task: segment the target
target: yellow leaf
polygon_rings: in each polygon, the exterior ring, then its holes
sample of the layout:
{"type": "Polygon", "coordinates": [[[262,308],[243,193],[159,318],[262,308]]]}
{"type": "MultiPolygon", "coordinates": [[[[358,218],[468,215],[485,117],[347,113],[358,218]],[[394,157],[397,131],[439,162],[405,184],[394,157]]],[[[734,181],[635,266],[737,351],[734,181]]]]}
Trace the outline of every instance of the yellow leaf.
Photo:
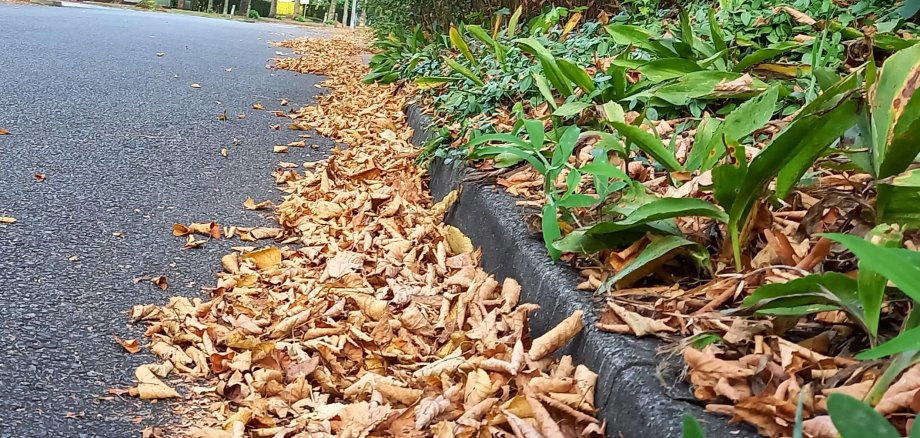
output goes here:
{"type": "Polygon", "coordinates": [[[269,246],[244,254],[239,257],[244,260],[252,260],[256,265],[258,269],[263,270],[271,268],[280,265],[282,259],[282,255],[280,249],[274,246],[269,246]]]}
{"type": "Polygon", "coordinates": [[[0,223],[5,224],[11,224],[17,222],[17,219],[16,219],[12,217],[4,216],[0,216],[0,223]]]}
{"type": "Polygon", "coordinates": [[[465,235],[462,231],[455,227],[446,224],[445,229],[445,238],[452,255],[472,252],[474,249],[471,239],[465,235]]]}

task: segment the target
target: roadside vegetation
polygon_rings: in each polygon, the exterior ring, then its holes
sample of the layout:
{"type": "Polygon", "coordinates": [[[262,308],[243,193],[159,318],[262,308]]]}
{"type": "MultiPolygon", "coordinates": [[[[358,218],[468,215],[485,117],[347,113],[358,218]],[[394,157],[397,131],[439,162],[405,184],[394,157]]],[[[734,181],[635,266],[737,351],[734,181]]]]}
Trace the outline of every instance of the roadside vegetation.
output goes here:
{"type": "Polygon", "coordinates": [[[584,277],[580,287],[597,295],[603,331],[663,338],[665,355],[681,355],[696,398],[710,410],[751,424],[766,436],[869,436],[870,425],[878,436],[918,436],[920,428],[911,427],[920,405],[920,312],[913,312],[920,297],[920,201],[920,49],[916,16],[920,1],[725,1],[688,3],[628,2],[590,18],[579,8],[546,7],[538,13],[501,9],[413,28],[397,21],[378,20],[378,39],[366,83],[397,83],[415,88],[418,101],[431,112],[435,134],[420,159],[470,163],[484,178],[504,187],[535,213],[530,223],[546,244],[547,256],[574,266],[584,277]],[[858,421],[842,412],[868,412],[858,421]],[[853,398],[874,408],[865,410],[853,398]]]}

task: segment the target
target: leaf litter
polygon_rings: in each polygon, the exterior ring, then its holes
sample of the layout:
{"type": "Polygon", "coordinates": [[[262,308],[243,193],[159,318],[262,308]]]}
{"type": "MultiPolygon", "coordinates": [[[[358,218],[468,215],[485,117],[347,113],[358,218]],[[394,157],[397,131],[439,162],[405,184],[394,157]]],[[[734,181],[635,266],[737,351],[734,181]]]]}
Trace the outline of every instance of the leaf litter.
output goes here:
{"type": "MultiPolygon", "coordinates": [[[[455,194],[433,204],[423,170],[414,163],[419,152],[408,141],[412,134],[403,112],[408,94],[393,86],[363,84],[355,72],[367,69],[356,56],[365,51],[366,38],[345,33],[331,40],[299,39],[278,44],[304,56],[275,60],[278,68],[329,76],[322,85],[332,91],[317,98],[317,104],[294,111],[292,129],[311,129],[349,147],[334,150],[328,159],[298,166],[280,166],[274,176],[287,196],[275,209],[280,228],[272,237],[283,244],[239,249],[221,258],[222,269],[208,299],[172,297],[167,304],[132,307],[131,318],[147,325],[148,348],[162,360],[136,369],[137,385],[128,392],[143,399],[185,398],[180,410],[191,420],[190,436],[211,437],[274,436],[441,436],[604,436],[604,425],[594,417],[596,374],[566,356],[551,356],[583,329],[583,314],[578,310],[548,332],[535,338],[528,328],[528,314],[540,306],[520,302],[521,287],[513,278],[500,283],[478,266],[481,254],[461,231],[442,222],[455,194]],[[173,380],[188,388],[184,397],[175,390],[173,380]]],[[[174,235],[220,237],[222,228],[216,223],[175,224],[174,235]]],[[[243,205],[251,209],[271,207],[250,199],[243,205]]],[[[226,234],[243,228],[227,227],[226,234]]]]}

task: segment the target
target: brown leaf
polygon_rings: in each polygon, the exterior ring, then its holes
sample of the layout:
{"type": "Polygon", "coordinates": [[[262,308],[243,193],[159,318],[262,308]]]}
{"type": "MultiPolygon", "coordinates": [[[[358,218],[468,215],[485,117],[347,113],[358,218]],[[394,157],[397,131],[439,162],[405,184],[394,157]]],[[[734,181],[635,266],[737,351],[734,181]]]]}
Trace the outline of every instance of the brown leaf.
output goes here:
{"type": "Polygon", "coordinates": [[[35,173],[34,176],[35,181],[37,182],[41,182],[45,181],[46,177],[46,175],[42,173],[35,173]]]}
{"type": "Polygon", "coordinates": [[[192,85],[191,83],[191,87],[196,89],[201,88],[201,85],[197,83],[193,83],[192,85]]]}
{"type": "Polygon", "coordinates": [[[571,315],[562,321],[545,334],[534,340],[529,351],[529,355],[532,360],[539,360],[549,355],[566,344],[576,335],[580,332],[583,327],[583,311],[577,310],[571,315]]]}
{"type": "Polygon", "coordinates": [[[243,260],[251,260],[254,262],[258,269],[263,270],[271,268],[281,264],[282,256],[280,249],[274,246],[268,246],[257,250],[240,255],[239,258],[243,260]]]}
{"type": "Polygon", "coordinates": [[[12,217],[6,216],[0,216],[0,224],[12,224],[18,221],[17,220],[17,219],[12,217]]]}
{"type": "MultiPolygon", "coordinates": [[[[608,308],[619,320],[624,322],[632,333],[640,337],[649,334],[656,334],[662,332],[674,332],[676,329],[667,325],[664,322],[645,317],[634,312],[632,312],[612,302],[608,302],[608,308]]],[[[608,324],[597,323],[598,329],[605,330],[608,324]]],[[[606,330],[608,331],[617,331],[615,330],[606,330]]]]}
{"type": "Polygon", "coordinates": [[[253,109],[258,110],[263,110],[266,108],[260,103],[253,103],[252,106],[253,109]]]}
{"type": "Polygon", "coordinates": [[[884,415],[892,414],[910,406],[915,394],[920,390],[920,365],[914,365],[901,375],[888,389],[876,405],[876,410],[880,413],[884,415]]]}
{"type": "Polygon", "coordinates": [[[8,135],[12,134],[8,130],[0,128],[0,135],[8,135]]]}
{"type": "Polygon", "coordinates": [[[124,348],[128,353],[134,354],[140,351],[139,343],[137,339],[132,339],[124,340],[117,336],[113,336],[116,342],[124,348]]]}
{"type": "Polygon", "coordinates": [[[162,290],[166,290],[168,287],[168,282],[166,276],[155,276],[150,278],[150,282],[157,286],[158,288],[162,290]]]}

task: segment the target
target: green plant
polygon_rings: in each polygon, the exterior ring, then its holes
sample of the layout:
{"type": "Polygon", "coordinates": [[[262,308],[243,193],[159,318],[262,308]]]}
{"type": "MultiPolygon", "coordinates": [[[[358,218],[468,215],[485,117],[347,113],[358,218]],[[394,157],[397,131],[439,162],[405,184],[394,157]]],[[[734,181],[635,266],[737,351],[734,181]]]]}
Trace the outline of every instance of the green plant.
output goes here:
{"type": "Polygon", "coordinates": [[[248,18],[257,20],[260,19],[260,15],[258,11],[254,9],[250,9],[247,15],[249,17],[248,18]]]}
{"type": "Polygon", "coordinates": [[[140,0],[137,4],[137,6],[146,9],[151,10],[155,10],[159,8],[159,6],[156,2],[155,0],[140,0]]]}

